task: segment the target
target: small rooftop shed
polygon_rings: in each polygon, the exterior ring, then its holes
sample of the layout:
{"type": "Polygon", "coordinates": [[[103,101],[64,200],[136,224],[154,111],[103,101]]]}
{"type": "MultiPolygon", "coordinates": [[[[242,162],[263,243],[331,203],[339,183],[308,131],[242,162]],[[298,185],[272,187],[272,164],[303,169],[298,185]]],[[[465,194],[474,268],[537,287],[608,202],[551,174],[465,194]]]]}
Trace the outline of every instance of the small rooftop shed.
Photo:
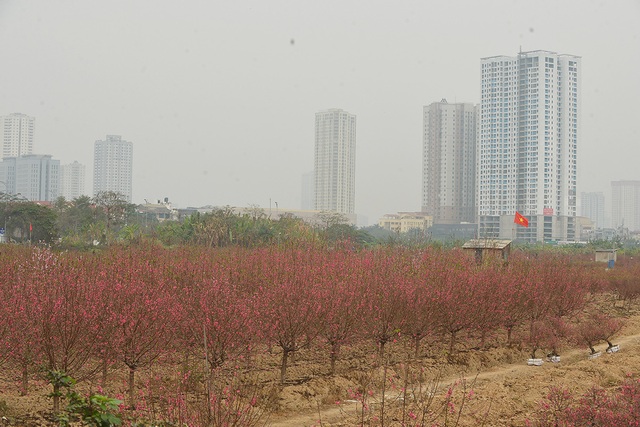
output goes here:
{"type": "Polygon", "coordinates": [[[511,240],[485,239],[472,239],[464,244],[462,248],[466,251],[473,251],[477,263],[481,263],[484,258],[488,257],[501,258],[505,261],[507,261],[511,250],[511,240]]]}
{"type": "Polygon", "coordinates": [[[603,262],[607,263],[609,268],[613,268],[615,263],[617,260],[617,249],[597,249],[595,252],[595,262],[603,262]]]}

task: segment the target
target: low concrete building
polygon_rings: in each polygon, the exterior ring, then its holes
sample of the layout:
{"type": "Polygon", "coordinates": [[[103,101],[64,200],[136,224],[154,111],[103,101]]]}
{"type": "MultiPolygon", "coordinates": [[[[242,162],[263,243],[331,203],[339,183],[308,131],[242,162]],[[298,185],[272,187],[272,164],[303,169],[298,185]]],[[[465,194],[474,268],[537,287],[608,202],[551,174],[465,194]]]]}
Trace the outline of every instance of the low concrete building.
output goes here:
{"type": "Polygon", "coordinates": [[[171,206],[173,205],[166,200],[163,202],[158,199],[158,203],[147,203],[138,205],[137,209],[137,213],[142,216],[148,219],[152,219],[161,222],[168,220],[179,220],[179,211],[171,206]]]}
{"type": "Polygon", "coordinates": [[[424,232],[433,225],[433,217],[419,212],[402,212],[395,214],[386,214],[380,219],[378,225],[382,228],[398,233],[404,233],[416,229],[424,232]]]}
{"type": "Polygon", "coordinates": [[[485,239],[474,239],[465,243],[462,248],[466,251],[473,251],[476,261],[480,262],[488,257],[501,258],[505,261],[507,261],[510,254],[511,246],[511,240],[485,239]]]}
{"type": "Polygon", "coordinates": [[[617,260],[617,249],[600,249],[595,251],[595,262],[603,262],[607,263],[612,268],[617,260]]]}

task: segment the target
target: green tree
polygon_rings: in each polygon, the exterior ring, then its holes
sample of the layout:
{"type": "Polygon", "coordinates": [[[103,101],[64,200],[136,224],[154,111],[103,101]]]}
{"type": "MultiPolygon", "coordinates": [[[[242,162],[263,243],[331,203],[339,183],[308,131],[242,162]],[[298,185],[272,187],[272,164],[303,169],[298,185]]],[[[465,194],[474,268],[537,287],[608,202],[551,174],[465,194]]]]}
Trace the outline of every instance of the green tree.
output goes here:
{"type": "Polygon", "coordinates": [[[67,200],[62,197],[58,198],[54,204],[54,210],[57,215],[57,219],[56,224],[63,246],[87,246],[92,244],[91,227],[95,220],[95,207],[92,200],[89,196],[80,196],[70,201],[67,200]]]}
{"type": "Polygon", "coordinates": [[[170,220],[160,223],[155,230],[155,234],[162,244],[169,246],[171,246],[188,243],[191,239],[193,234],[193,230],[191,216],[182,221],[174,221],[170,220]]]}
{"type": "Polygon", "coordinates": [[[120,229],[119,236],[125,243],[130,244],[135,243],[140,241],[142,237],[142,232],[140,227],[136,222],[131,224],[126,224],[120,229]]]}
{"type": "Polygon", "coordinates": [[[370,235],[373,240],[378,243],[383,243],[396,242],[398,239],[398,234],[390,230],[384,228],[377,224],[370,226],[361,228],[360,230],[370,235]]]}
{"type": "Polygon", "coordinates": [[[52,244],[57,236],[56,225],[56,215],[53,209],[33,202],[12,199],[0,201],[0,225],[5,228],[5,236],[8,241],[42,243],[52,244]]]}
{"type": "Polygon", "coordinates": [[[230,245],[233,241],[234,237],[233,232],[233,223],[238,219],[229,205],[224,207],[215,209],[211,212],[203,214],[195,214],[192,217],[194,232],[193,238],[195,243],[206,246],[213,247],[224,247],[230,245]]]}
{"type": "Polygon", "coordinates": [[[320,238],[328,244],[333,244],[342,241],[348,241],[359,244],[373,243],[376,240],[364,230],[358,230],[355,226],[350,224],[348,219],[343,213],[324,211],[317,214],[317,220],[320,238]]]}
{"type": "Polygon", "coordinates": [[[343,214],[338,212],[326,211],[320,211],[316,216],[316,221],[319,225],[320,228],[326,230],[333,226],[348,225],[349,221],[347,217],[343,214]]]}
{"type": "Polygon", "coordinates": [[[61,371],[48,371],[47,378],[52,385],[54,390],[49,396],[53,398],[54,402],[54,411],[59,426],[63,427],[67,427],[80,421],[85,425],[96,427],[110,427],[122,425],[122,419],[117,413],[122,401],[98,394],[92,394],[88,397],[84,397],[74,390],[76,382],[73,378],[61,371]],[[68,401],[66,409],[61,413],[59,409],[59,405],[60,399],[65,397],[68,401]],[[67,389],[66,395],[62,393],[62,389],[67,389]]]}
{"type": "Polygon", "coordinates": [[[93,199],[96,208],[95,213],[96,222],[102,222],[104,225],[103,234],[100,239],[101,243],[108,245],[113,242],[114,238],[120,229],[135,212],[135,205],[128,202],[123,194],[111,191],[101,191],[93,199]]]}

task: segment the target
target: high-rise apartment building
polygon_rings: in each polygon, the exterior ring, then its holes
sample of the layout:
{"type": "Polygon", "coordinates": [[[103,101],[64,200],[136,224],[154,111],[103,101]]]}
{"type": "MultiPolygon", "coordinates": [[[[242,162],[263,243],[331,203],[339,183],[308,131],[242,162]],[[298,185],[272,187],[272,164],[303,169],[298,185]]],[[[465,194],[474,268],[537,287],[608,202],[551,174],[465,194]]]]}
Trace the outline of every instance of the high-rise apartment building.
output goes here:
{"type": "Polygon", "coordinates": [[[133,153],[133,142],[123,141],[120,135],[107,135],[106,140],[101,140],[95,141],[94,150],[94,173],[93,192],[94,196],[103,191],[111,191],[120,193],[125,196],[127,201],[131,203],[132,197],[132,175],[133,153]]]}
{"type": "Polygon", "coordinates": [[[615,181],[611,183],[612,187],[612,224],[614,228],[626,228],[631,232],[640,231],[640,181],[632,180],[625,181],[615,181]]]}
{"type": "Polygon", "coordinates": [[[469,103],[460,103],[450,104],[445,99],[423,107],[423,168],[422,191],[422,212],[432,216],[434,224],[456,224],[475,221],[476,208],[475,203],[475,192],[476,120],[476,107],[469,103]]]}
{"type": "Polygon", "coordinates": [[[332,109],[316,113],[315,132],[314,193],[314,210],[330,211],[348,214],[355,213],[355,167],[356,145],[356,116],[340,109],[332,109]]]}
{"type": "Polygon", "coordinates": [[[31,201],[46,201],[51,202],[55,201],[59,194],[59,186],[60,182],[59,169],[60,164],[59,160],[53,160],[51,155],[42,155],[31,154],[15,157],[10,157],[4,158],[0,164],[0,179],[5,183],[6,189],[6,193],[16,195],[31,201]]]}
{"type": "Polygon", "coordinates": [[[604,194],[601,192],[581,192],[581,216],[591,219],[597,228],[604,228],[605,224],[605,207],[604,194]]]}
{"type": "Polygon", "coordinates": [[[85,184],[85,173],[86,169],[84,165],[76,161],[72,163],[60,166],[60,193],[66,200],[71,201],[83,195],[86,195],[85,184]]]}
{"type": "Polygon", "coordinates": [[[479,237],[517,238],[528,241],[559,240],[575,240],[577,152],[579,138],[581,57],[540,50],[520,53],[516,57],[502,56],[489,57],[481,59],[481,102],[479,116],[476,183],[479,220],[479,237]],[[514,226],[513,219],[516,211],[527,217],[529,222],[528,228],[514,226]]]}
{"type": "Polygon", "coordinates": [[[23,155],[32,154],[33,150],[34,133],[35,129],[35,118],[21,113],[15,113],[0,117],[0,129],[3,143],[2,150],[2,154],[3,158],[12,157],[17,157],[23,155]]]}

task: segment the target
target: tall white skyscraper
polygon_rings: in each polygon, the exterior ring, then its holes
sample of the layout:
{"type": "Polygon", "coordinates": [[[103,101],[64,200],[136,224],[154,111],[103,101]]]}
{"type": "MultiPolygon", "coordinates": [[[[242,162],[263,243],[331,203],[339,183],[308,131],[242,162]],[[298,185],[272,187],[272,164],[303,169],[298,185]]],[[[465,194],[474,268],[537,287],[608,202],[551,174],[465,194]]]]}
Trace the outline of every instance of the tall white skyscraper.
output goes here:
{"type": "Polygon", "coordinates": [[[68,202],[82,195],[86,195],[85,182],[85,173],[86,169],[84,165],[76,161],[72,163],[60,166],[60,182],[61,194],[68,202]]]}
{"type": "Polygon", "coordinates": [[[23,155],[32,154],[33,150],[34,133],[35,129],[35,118],[21,113],[15,113],[0,117],[0,130],[2,137],[3,144],[2,151],[3,158],[10,157],[17,157],[23,155]]]}
{"type": "Polygon", "coordinates": [[[332,109],[316,113],[315,131],[314,194],[314,209],[324,211],[330,211],[348,214],[355,213],[355,167],[356,145],[356,116],[340,109],[332,109]]]}
{"type": "Polygon", "coordinates": [[[95,141],[94,150],[94,171],[93,194],[94,196],[103,191],[111,191],[120,193],[124,195],[129,203],[132,199],[132,175],[133,153],[133,146],[132,142],[125,141],[118,135],[107,135],[106,140],[101,140],[95,141]]]}
{"type": "Polygon", "coordinates": [[[423,108],[423,169],[422,192],[422,212],[432,216],[435,224],[456,224],[464,222],[474,223],[476,214],[475,197],[476,106],[466,103],[449,104],[444,98],[441,102],[435,102],[423,108]]]}
{"type": "Polygon", "coordinates": [[[601,192],[581,192],[581,215],[592,220],[597,228],[604,228],[605,224],[605,207],[604,194],[601,192]]]}
{"type": "Polygon", "coordinates": [[[626,228],[630,231],[640,231],[640,181],[634,180],[630,181],[615,181],[611,183],[612,187],[612,217],[613,227],[617,228],[621,227],[626,228]]]}
{"type": "Polygon", "coordinates": [[[4,158],[0,164],[0,178],[6,185],[6,193],[15,195],[19,195],[30,201],[46,201],[50,202],[55,201],[59,194],[59,186],[60,182],[59,169],[60,164],[59,160],[54,160],[51,155],[42,155],[31,154],[15,157],[10,157],[4,158]]]}
{"type": "Polygon", "coordinates": [[[528,241],[559,240],[575,240],[577,152],[579,138],[581,57],[545,51],[520,52],[516,57],[498,56],[481,59],[481,99],[477,156],[477,198],[479,218],[479,237],[519,238],[528,241]],[[516,211],[529,218],[529,227],[514,227],[513,218],[516,211]]]}

